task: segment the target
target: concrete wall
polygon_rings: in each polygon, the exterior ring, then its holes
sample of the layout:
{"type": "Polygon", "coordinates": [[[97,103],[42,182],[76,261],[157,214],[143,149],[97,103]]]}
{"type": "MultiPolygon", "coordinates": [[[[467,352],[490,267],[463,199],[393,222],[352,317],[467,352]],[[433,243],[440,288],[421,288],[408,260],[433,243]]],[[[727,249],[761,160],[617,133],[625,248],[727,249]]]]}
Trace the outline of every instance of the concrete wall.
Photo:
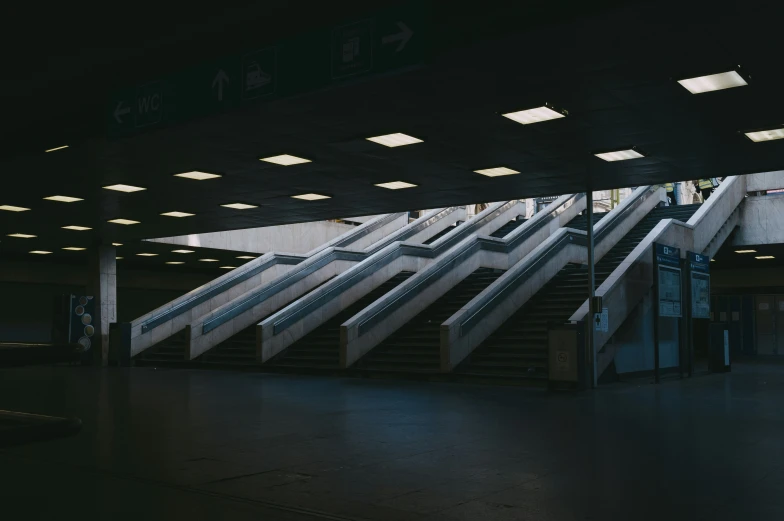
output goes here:
{"type": "Polygon", "coordinates": [[[777,189],[784,189],[784,170],[755,174],[746,176],[747,180],[747,188],[749,192],[761,191],[777,189]]]}
{"type": "MultiPolygon", "coordinates": [[[[646,371],[652,371],[654,367],[653,322],[652,293],[648,293],[630,315],[627,321],[633,327],[622,327],[613,338],[613,343],[619,347],[615,358],[616,369],[619,374],[646,371]]],[[[660,368],[678,367],[679,363],[679,335],[678,320],[673,318],[661,318],[660,323],[660,368]]]]}
{"type": "Polygon", "coordinates": [[[740,224],[732,239],[732,244],[736,246],[771,244],[779,244],[784,243],[784,193],[755,197],[747,197],[741,206],[740,224]]]}
{"type": "MultiPolygon", "coordinates": [[[[187,246],[211,248],[260,253],[265,253],[273,251],[292,253],[306,253],[356,227],[348,224],[325,221],[318,221],[277,226],[218,232],[151,239],[149,241],[187,246]]],[[[364,223],[368,218],[362,218],[364,223]]]]}

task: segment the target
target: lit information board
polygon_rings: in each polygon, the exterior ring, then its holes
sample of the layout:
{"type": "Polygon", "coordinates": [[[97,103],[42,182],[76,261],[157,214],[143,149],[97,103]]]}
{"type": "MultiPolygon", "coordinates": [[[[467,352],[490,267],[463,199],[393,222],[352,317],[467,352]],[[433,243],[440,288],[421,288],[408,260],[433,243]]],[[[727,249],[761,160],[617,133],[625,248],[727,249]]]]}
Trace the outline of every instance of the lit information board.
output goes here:
{"type": "Polygon", "coordinates": [[[680,252],[678,248],[663,245],[656,243],[655,247],[658,288],[658,304],[660,317],[682,317],[681,294],[682,296],[681,285],[680,252]]]}
{"type": "Polygon", "coordinates": [[[710,318],[710,282],[709,265],[710,259],[706,256],[687,251],[688,257],[690,278],[691,300],[691,314],[692,318],[701,319],[706,319],[710,318]]]}

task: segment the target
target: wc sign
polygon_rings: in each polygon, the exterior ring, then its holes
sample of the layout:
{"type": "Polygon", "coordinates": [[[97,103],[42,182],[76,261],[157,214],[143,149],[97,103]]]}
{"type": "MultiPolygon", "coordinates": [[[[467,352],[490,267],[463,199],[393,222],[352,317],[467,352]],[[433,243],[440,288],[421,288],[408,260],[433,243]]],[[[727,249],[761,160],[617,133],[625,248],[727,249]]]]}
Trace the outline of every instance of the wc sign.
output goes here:
{"type": "Polygon", "coordinates": [[[160,82],[154,82],[137,87],[135,104],[133,108],[135,115],[135,126],[138,128],[160,123],[163,109],[163,96],[160,82]]]}

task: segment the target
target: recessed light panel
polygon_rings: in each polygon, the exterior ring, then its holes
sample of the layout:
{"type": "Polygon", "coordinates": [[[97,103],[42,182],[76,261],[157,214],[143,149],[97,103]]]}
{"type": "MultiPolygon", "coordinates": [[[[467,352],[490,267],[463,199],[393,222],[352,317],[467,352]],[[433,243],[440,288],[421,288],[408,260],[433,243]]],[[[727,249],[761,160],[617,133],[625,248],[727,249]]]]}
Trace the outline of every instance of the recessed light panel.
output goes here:
{"type": "Polygon", "coordinates": [[[743,254],[752,253],[756,253],[756,250],[751,249],[748,249],[744,250],[736,250],[735,253],[743,254]]]}
{"type": "Polygon", "coordinates": [[[177,253],[181,254],[194,253],[194,251],[193,250],[179,249],[177,250],[173,250],[172,253],[177,253]]]}
{"type": "Polygon", "coordinates": [[[493,177],[504,176],[518,174],[521,172],[505,167],[496,167],[494,168],[476,170],[473,172],[489,177],[493,177]]]}
{"type": "Polygon", "coordinates": [[[158,254],[154,253],[137,253],[136,256],[149,257],[158,256],[158,254]]]}
{"type": "Polygon", "coordinates": [[[525,125],[535,123],[566,117],[565,115],[547,106],[542,106],[536,108],[503,114],[504,117],[525,125]]]}
{"type": "Polygon", "coordinates": [[[77,231],[81,231],[92,230],[90,229],[92,228],[83,226],[75,225],[67,225],[69,226],[64,226],[61,228],[65,229],[77,231]]]}
{"type": "Polygon", "coordinates": [[[121,184],[116,184],[114,185],[106,186],[102,187],[105,189],[123,192],[125,193],[129,193],[146,190],[146,188],[129,185],[121,184]]]}
{"type": "Polygon", "coordinates": [[[384,135],[367,138],[367,140],[389,147],[395,147],[419,143],[423,142],[422,140],[402,133],[394,133],[392,134],[384,135]]]}
{"type": "Polygon", "coordinates": [[[114,242],[113,241],[112,246],[118,247],[123,245],[122,243],[118,243],[114,242]]]}
{"type": "Polygon", "coordinates": [[[776,257],[768,255],[767,255],[765,256],[757,256],[754,258],[761,260],[773,259],[776,257]]]}
{"type": "Polygon", "coordinates": [[[417,185],[401,181],[395,181],[391,182],[376,184],[375,186],[394,190],[407,188],[416,187],[417,185]]]}
{"type": "Polygon", "coordinates": [[[298,157],[292,155],[284,154],[285,155],[271,156],[273,157],[262,158],[259,160],[280,165],[287,166],[311,162],[311,160],[306,159],[298,157]]]}
{"type": "Polygon", "coordinates": [[[178,174],[174,174],[174,176],[195,180],[205,180],[217,178],[222,177],[221,175],[197,171],[191,171],[178,174]]]}
{"type": "Polygon", "coordinates": [[[257,257],[244,255],[242,256],[238,256],[235,258],[240,259],[254,259],[257,257]]]}
{"type": "Polygon", "coordinates": [[[121,218],[116,218],[118,219],[114,219],[107,221],[109,222],[124,225],[128,225],[139,224],[140,222],[138,221],[121,218]]]}
{"type": "Polygon", "coordinates": [[[199,259],[199,261],[204,262],[219,262],[219,260],[217,259],[205,258],[207,259],[199,259]]]}
{"type": "Polygon", "coordinates": [[[49,254],[53,253],[50,251],[38,250],[34,250],[29,252],[31,254],[37,254],[42,255],[49,254]]]}
{"type": "Polygon", "coordinates": [[[220,205],[223,207],[241,210],[257,208],[258,207],[257,205],[253,205],[242,203],[228,203],[230,204],[226,204],[220,205]]]}
{"type": "Polygon", "coordinates": [[[12,233],[14,234],[10,234],[6,235],[9,237],[20,238],[33,238],[37,237],[36,235],[20,233],[12,233]]]}
{"type": "Polygon", "coordinates": [[[69,148],[69,146],[68,145],[64,145],[62,146],[56,147],[49,149],[45,150],[46,154],[47,153],[64,149],[69,148]]]}
{"type": "Polygon", "coordinates": [[[236,267],[232,266],[222,266],[219,268],[224,269],[236,269],[236,267]]]}
{"type": "Polygon", "coordinates": [[[181,218],[184,217],[194,216],[195,214],[183,212],[175,211],[171,212],[161,213],[162,216],[177,217],[181,218]]]}
{"type": "Polygon", "coordinates": [[[312,193],[303,194],[292,196],[293,198],[298,199],[310,201],[325,199],[331,198],[329,196],[312,193]]]}
{"type": "Polygon", "coordinates": [[[31,210],[29,208],[21,207],[10,205],[0,205],[0,210],[15,212],[20,212],[27,211],[31,210]]]}
{"type": "Polygon", "coordinates": [[[749,132],[744,133],[751,141],[756,142],[772,141],[775,140],[784,139],[784,128],[777,129],[773,129],[760,131],[749,132]]]}
{"type": "Polygon", "coordinates": [[[627,160],[645,157],[644,155],[633,149],[625,149],[627,150],[622,150],[610,152],[593,154],[597,157],[606,161],[610,162],[627,160]]]}
{"type": "Polygon", "coordinates": [[[46,197],[43,199],[53,201],[69,203],[74,202],[81,201],[84,199],[80,198],[67,196],[57,195],[46,197]]]}
{"type": "Polygon", "coordinates": [[[83,251],[87,249],[84,247],[64,247],[61,249],[65,250],[74,251],[83,251]]]}
{"type": "Polygon", "coordinates": [[[165,263],[168,265],[180,265],[185,263],[182,261],[169,261],[165,263]]]}
{"type": "Polygon", "coordinates": [[[115,258],[117,259],[115,260],[121,260],[125,258],[121,256],[119,256],[115,258]]]}
{"type": "Polygon", "coordinates": [[[692,94],[698,94],[708,92],[749,85],[740,74],[734,71],[727,72],[691,78],[677,81],[692,94]]]}

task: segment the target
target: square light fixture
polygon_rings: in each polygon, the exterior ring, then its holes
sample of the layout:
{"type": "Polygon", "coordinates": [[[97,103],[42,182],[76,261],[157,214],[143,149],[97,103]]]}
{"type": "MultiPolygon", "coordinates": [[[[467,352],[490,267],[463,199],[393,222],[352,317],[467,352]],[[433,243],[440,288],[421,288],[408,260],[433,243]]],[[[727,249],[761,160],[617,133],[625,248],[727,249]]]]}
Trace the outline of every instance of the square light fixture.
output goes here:
{"type": "Polygon", "coordinates": [[[394,181],[390,182],[377,184],[375,186],[393,190],[409,188],[418,186],[415,184],[409,183],[402,181],[394,181]]]}
{"type": "Polygon", "coordinates": [[[0,205],[0,210],[15,212],[20,212],[27,211],[31,210],[29,208],[21,207],[10,205],[0,205]]]}
{"type": "Polygon", "coordinates": [[[31,254],[38,254],[42,255],[49,254],[53,253],[50,251],[38,250],[34,250],[29,252],[31,254]]]}
{"type": "Polygon", "coordinates": [[[77,231],[83,231],[90,230],[93,228],[83,226],[75,225],[67,225],[69,226],[64,226],[61,228],[65,229],[77,231]]]}
{"type": "Polygon", "coordinates": [[[113,185],[105,186],[103,188],[105,189],[123,192],[126,193],[131,193],[146,190],[146,188],[123,184],[117,184],[113,185]]]}
{"type": "Polygon", "coordinates": [[[745,132],[746,137],[753,142],[760,142],[771,141],[775,140],[784,139],[784,128],[775,129],[763,130],[757,131],[745,132]]]}
{"type": "Polygon", "coordinates": [[[524,125],[558,119],[566,117],[566,113],[558,111],[547,105],[545,105],[540,107],[502,114],[502,116],[522,124],[524,125]]]}
{"type": "Polygon", "coordinates": [[[204,259],[199,259],[200,262],[219,262],[219,260],[217,259],[208,258],[204,259]]]}
{"type": "Polygon", "coordinates": [[[84,247],[64,247],[61,249],[65,250],[74,251],[83,251],[87,249],[84,247]]]}
{"type": "Polygon", "coordinates": [[[20,238],[25,238],[25,239],[29,238],[33,238],[37,237],[36,235],[20,233],[14,233],[6,235],[9,237],[20,238]]]}
{"type": "Polygon", "coordinates": [[[223,207],[241,210],[257,208],[259,207],[256,205],[247,204],[243,203],[230,203],[228,204],[222,204],[221,206],[223,207]]]}
{"type": "Polygon", "coordinates": [[[119,256],[115,258],[117,259],[115,260],[121,260],[125,258],[121,256],[119,256]]]}
{"type": "Polygon", "coordinates": [[[64,149],[69,148],[69,146],[68,145],[64,145],[62,146],[56,147],[49,149],[45,150],[46,154],[47,153],[64,149]]]}
{"type": "Polygon", "coordinates": [[[748,249],[744,250],[736,250],[735,253],[742,254],[752,253],[756,253],[756,250],[752,249],[748,249]]]}
{"type": "Polygon", "coordinates": [[[46,197],[43,199],[53,201],[69,203],[80,201],[84,200],[81,198],[67,196],[59,195],[54,195],[52,196],[46,197]]]}
{"type": "Polygon", "coordinates": [[[206,180],[223,177],[219,174],[214,174],[205,172],[195,171],[186,172],[173,175],[179,177],[195,180],[206,180]]]}
{"type": "Polygon", "coordinates": [[[236,267],[232,266],[221,266],[220,269],[236,269],[236,267]]]}
{"type": "Polygon", "coordinates": [[[182,261],[168,261],[164,264],[171,265],[180,265],[185,263],[182,261]]]}
{"type": "Polygon", "coordinates": [[[112,219],[107,222],[109,222],[124,225],[129,225],[138,224],[141,222],[137,221],[128,219],[120,218],[115,218],[117,219],[112,219]]]}
{"type": "Polygon", "coordinates": [[[763,256],[756,256],[755,259],[763,260],[770,259],[774,259],[775,257],[770,255],[767,255],[763,256]]]}
{"type": "Polygon", "coordinates": [[[641,158],[646,156],[633,148],[630,149],[627,149],[615,151],[594,154],[595,156],[608,162],[613,162],[641,158]]]}
{"type": "Polygon", "coordinates": [[[748,85],[747,81],[735,70],[727,72],[678,80],[678,83],[688,90],[691,94],[698,94],[708,92],[721,90],[748,85]]]}
{"type": "Polygon", "coordinates": [[[366,138],[367,140],[389,147],[396,147],[424,142],[423,140],[401,133],[394,133],[392,134],[384,135],[366,138]]]}
{"type": "Polygon", "coordinates": [[[496,167],[492,168],[476,170],[473,172],[489,177],[497,177],[518,174],[521,172],[505,167],[496,167]]]}
{"type": "Polygon", "coordinates": [[[177,253],[181,254],[194,253],[194,251],[192,250],[183,249],[179,249],[177,250],[173,250],[172,253],[177,253]]]}
{"type": "Polygon", "coordinates": [[[112,246],[118,247],[123,245],[122,243],[118,243],[114,242],[113,241],[112,246]]]}
{"type": "Polygon", "coordinates": [[[173,211],[159,214],[163,216],[176,217],[180,218],[185,217],[194,216],[195,214],[183,212],[175,211],[173,211]]]}
{"type": "Polygon", "coordinates": [[[137,253],[136,256],[149,257],[158,256],[158,254],[156,253],[137,253]]]}
{"type": "Polygon", "coordinates": [[[284,155],[273,156],[265,158],[260,158],[261,161],[272,163],[284,166],[289,166],[299,164],[308,163],[312,161],[310,160],[291,155],[283,154],[284,155]]]}
{"type": "Polygon", "coordinates": [[[242,256],[238,256],[235,258],[240,259],[254,259],[257,257],[253,256],[244,255],[242,256]]]}
{"type": "Polygon", "coordinates": [[[329,196],[320,194],[312,193],[306,193],[308,194],[303,194],[292,196],[292,198],[310,201],[332,198],[329,196]]]}

